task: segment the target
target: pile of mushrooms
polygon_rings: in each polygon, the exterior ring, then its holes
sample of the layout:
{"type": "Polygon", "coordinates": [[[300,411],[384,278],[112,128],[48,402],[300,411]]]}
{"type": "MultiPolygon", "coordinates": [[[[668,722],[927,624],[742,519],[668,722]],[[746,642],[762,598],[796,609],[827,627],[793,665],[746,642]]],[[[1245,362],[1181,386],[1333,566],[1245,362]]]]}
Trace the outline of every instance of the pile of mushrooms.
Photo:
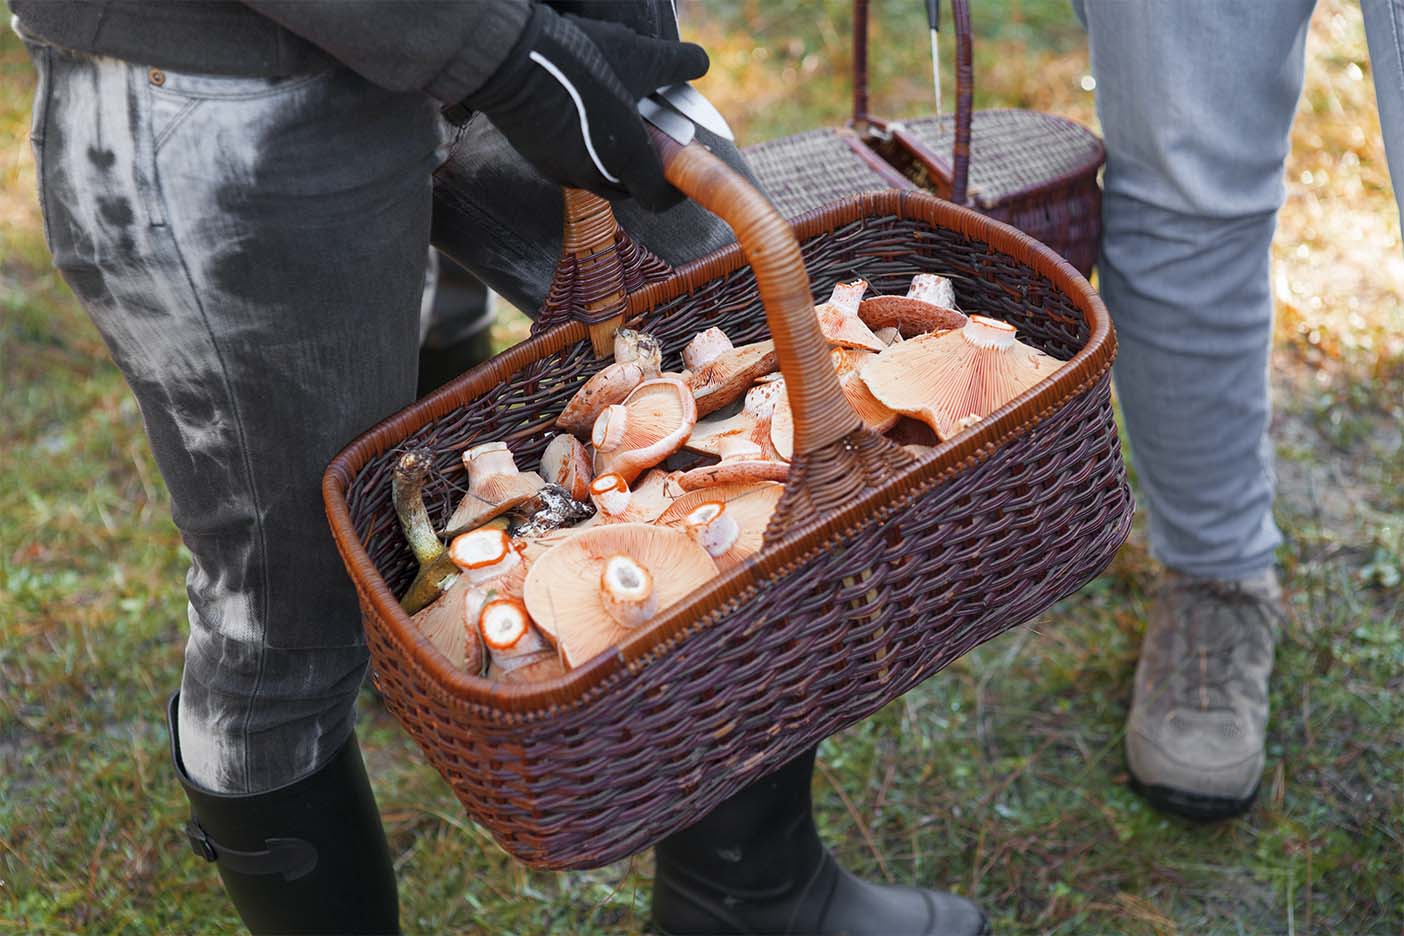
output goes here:
{"type": "MultiPolygon", "coordinates": [[[[425,640],[457,669],[494,680],[525,683],[560,676],[613,647],[712,577],[746,562],[761,549],[764,531],[783,494],[793,450],[793,417],[772,341],[737,346],[717,327],[700,332],[681,352],[682,371],[665,372],[659,342],[649,335],[622,328],[615,335],[614,360],[591,377],[564,407],[536,471],[522,471],[505,442],[475,445],[462,454],[468,485],[442,529],[434,530],[421,493],[434,456],[425,449],[404,452],[394,471],[393,502],[420,571],[400,601],[425,640]]],[[[919,455],[975,424],[1053,372],[1061,363],[1016,339],[1013,325],[958,310],[950,279],[919,273],[904,296],[865,297],[867,282],[840,283],[815,311],[844,395],[867,427],[906,444],[919,455]]]]}

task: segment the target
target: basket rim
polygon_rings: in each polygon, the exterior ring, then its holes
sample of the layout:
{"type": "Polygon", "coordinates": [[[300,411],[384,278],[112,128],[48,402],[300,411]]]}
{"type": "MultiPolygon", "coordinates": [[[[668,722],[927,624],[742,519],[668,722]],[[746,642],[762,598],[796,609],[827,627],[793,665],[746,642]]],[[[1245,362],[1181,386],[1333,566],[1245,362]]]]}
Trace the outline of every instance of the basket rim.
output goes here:
{"type": "MultiPolygon", "coordinates": [[[[427,397],[379,422],[346,446],[329,465],[323,477],[323,497],[334,540],[352,578],[387,635],[433,683],[421,688],[454,710],[490,717],[501,723],[522,723],[588,703],[686,638],[701,619],[742,600],[771,579],[787,573],[851,527],[887,518],[924,490],[982,462],[998,448],[1036,426],[1102,377],[1111,366],[1117,341],[1102,299],[1073,267],[1051,249],[1013,227],[919,191],[889,190],[850,197],[790,220],[801,242],[870,216],[886,216],[930,222],[982,242],[1044,275],[1090,319],[1089,341],[1052,376],[838,512],[792,530],[778,542],[711,581],[665,611],[640,632],[561,677],[531,684],[503,684],[456,670],[415,627],[371,561],[354,528],[346,493],[356,475],[371,459],[397,446],[408,434],[470,402],[533,362],[589,337],[585,324],[571,321],[528,339],[470,370],[427,397]]],[[[646,286],[629,297],[629,319],[748,264],[735,244],[677,268],[669,278],[646,286]]]]}

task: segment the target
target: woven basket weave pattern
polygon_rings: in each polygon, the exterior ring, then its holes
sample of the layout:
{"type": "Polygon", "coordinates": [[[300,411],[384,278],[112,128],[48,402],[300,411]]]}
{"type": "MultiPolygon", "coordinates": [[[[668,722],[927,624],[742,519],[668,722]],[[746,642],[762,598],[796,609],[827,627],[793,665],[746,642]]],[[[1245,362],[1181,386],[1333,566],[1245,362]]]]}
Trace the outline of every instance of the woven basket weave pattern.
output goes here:
{"type": "MultiPolygon", "coordinates": [[[[930,461],[912,472],[900,496],[738,592],[733,599],[566,702],[533,710],[482,704],[457,696],[401,646],[357,577],[378,682],[389,710],[404,724],[471,813],[510,853],[539,868],[593,867],[624,857],[695,820],[734,791],[818,740],[866,716],[971,648],[1039,612],[1103,569],[1126,534],[1131,507],[1110,407],[1108,370],[1104,367],[1052,412],[1026,413],[1026,431],[953,467],[930,461]]],[[[508,440],[524,469],[535,466],[559,408],[599,366],[586,340],[567,343],[555,331],[506,353],[495,365],[506,379],[441,418],[429,421],[356,471],[346,498],[356,532],[380,575],[397,594],[413,576],[413,564],[390,505],[390,468],[402,447],[428,443],[438,454],[438,476],[426,492],[431,516],[442,522],[466,481],[457,453],[473,443],[508,440]]],[[[1088,314],[1040,272],[981,241],[927,221],[871,209],[801,243],[815,291],[825,295],[834,282],[863,275],[881,292],[901,292],[914,272],[951,274],[964,307],[1013,321],[1026,341],[1065,360],[1089,342],[1088,314]]],[[[722,255],[712,276],[704,264],[688,292],[646,311],[635,325],[659,336],[669,363],[697,330],[716,324],[741,343],[767,334],[753,276],[722,255]]]]}
{"type": "Polygon", "coordinates": [[[1098,573],[1126,536],[1125,524],[1107,522],[1108,501],[1127,496],[1121,462],[1109,454],[1118,444],[1104,377],[1053,417],[975,469],[916,494],[912,504],[819,549],[814,556],[729,608],[701,621],[677,646],[567,710],[531,724],[452,704],[423,688],[433,683],[374,630],[371,645],[386,705],[424,748],[469,811],[512,853],[539,868],[591,867],[618,860],[693,822],[756,776],[763,765],[777,766],[824,737],[870,714],[972,648],[1039,612],[1098,573]],[[845,578],[866,567],[872,577],[845,585],[845,578]]]}
{"type": "Polygon", "coordinates": [[[893,170],[881,173],[857,154],[846,142],[845,131],[823,128],[768,141],[745,148],[742,153],[769,198],[784,217],[790,218],[850,196],[891,187],[910,188],[915,186],[893,170]]]}

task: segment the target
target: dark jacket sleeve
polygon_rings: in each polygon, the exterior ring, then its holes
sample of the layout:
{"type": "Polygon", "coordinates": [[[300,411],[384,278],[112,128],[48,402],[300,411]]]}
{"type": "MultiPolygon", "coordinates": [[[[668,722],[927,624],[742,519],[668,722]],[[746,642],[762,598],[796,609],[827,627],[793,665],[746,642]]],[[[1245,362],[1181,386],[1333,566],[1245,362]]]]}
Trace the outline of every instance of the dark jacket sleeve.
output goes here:
{"type": "Polygon", "coordinates": [[[373,83],[394,90],[421,90],[447,104],[457,103],[478,89],[504,61],[531,17],[531,0],[242,0],[248,6],[319,47],[373,83]]]}

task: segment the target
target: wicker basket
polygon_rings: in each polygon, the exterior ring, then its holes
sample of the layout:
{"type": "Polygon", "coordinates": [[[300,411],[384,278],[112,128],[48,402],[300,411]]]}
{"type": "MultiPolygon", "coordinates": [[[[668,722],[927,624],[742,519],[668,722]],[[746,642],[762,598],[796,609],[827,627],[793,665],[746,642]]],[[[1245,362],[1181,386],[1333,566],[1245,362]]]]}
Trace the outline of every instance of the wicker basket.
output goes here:
{"type": "Polygon", "coordinates": [[[848,128],[822,128],[749,146],[741,152],[776,209],[786,218],[791,218],[847,197],[885,188],[916,189],[916,184],[889,165],[848,128]]]}
{"type": "Polygon", "coordinates": [[[908,178],[944,198],[1011,224],[1058,252],[1085,276],[1089,275],[1099,252],[1101,194],[1097,176],[1106,156],[1102,142],[1090,130],[1065,118],[1033,111],[1012,109],[973,111],[972,34],[968,0],[953,0],[952,8],[956,29],[956,114],[897,122],[883,120],[869,114],[867,86],[867,40],[868,0],[854,0],[854,124],[873,148],[908,178]]]}
{"type": "MultiPolygon", "coordinates": [[[[536,868],[590,868],[626,857],[698,819],[723,799],[822,739],[872,713],[977,645],[1037,614],[1102,570],[1128,532],[1132,508],[1108,392],[1115,340],[1104,307],[1085,281],[1058,257],[1015,230],[924,194],[894,191],[858,197],[807,215],[792,229],[736,175],[695,145],[666,155],[669,180],[731,224],[741,244],[701,259],[628,296],[626,320],[660,337],[667,366],[697,329],[718,325],[739,342],[774,336],[797,422],[791,478],[761,553],[666,610],[623,644],[554,681],[524,686],[496,684],[454,669],[413,626],[396,600],[415,572],[391,505],[391,467],[403,447],[427,445],[437,453],[438,477],[425,493],[432,518],[442,523],[466,481],[457,454],[466,446],[493,440],[509,441],[523,468],[535,467],[559,408],[600,366],[586,322],[569,322],[502,353],[355,440],[327,469],[323,490],[333,533],[361,597],[376,682],[388,707],[454,789],[466,809],[508,852],[536,868]],[[1067,362],[1054,376],[919,461],[861,426],[842,398],[813,314],[811,288],[825,295],[836,281],[862,275],[881,291],[896,292],[921,270],[952,275],[964,305],[1017,323],[1024,339],[1067,362]]],[[[616,235],[604,225],[596,233],[610,244],[616,235]]]]}

